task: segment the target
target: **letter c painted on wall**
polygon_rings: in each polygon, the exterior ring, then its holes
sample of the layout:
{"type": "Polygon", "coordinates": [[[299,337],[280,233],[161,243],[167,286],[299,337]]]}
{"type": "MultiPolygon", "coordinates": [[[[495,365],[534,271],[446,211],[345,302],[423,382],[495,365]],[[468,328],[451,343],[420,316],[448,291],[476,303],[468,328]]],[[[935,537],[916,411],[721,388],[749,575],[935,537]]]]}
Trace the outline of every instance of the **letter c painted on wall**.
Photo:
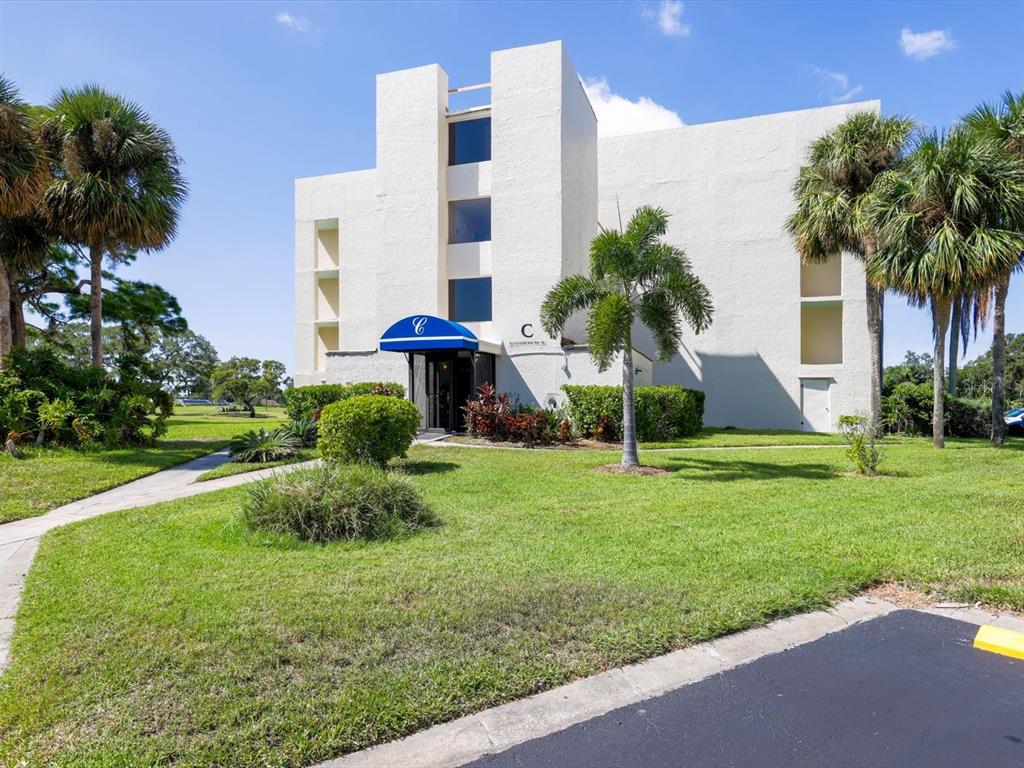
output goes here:
{"type": "Polygon", "coordinates": [[[523,337],[528,338],[532,338],[534,334],[533,333],[533,325],[528,323],[521,326],[521,333],[523,337]]]}

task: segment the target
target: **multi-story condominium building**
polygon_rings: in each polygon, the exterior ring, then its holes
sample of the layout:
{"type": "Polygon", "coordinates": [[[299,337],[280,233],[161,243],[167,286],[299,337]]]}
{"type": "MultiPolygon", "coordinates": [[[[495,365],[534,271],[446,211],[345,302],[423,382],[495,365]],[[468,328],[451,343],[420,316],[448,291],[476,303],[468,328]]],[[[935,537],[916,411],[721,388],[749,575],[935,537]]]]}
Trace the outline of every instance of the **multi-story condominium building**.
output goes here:
{"type": "Polygon", "coordinates": [[[714,426],[832,430],[840,413],[867,413],[870,372],[863,271],[851,254],[816,266],[803,265],[783,224],[794,206],[791,189],[809,142],[857,111],[879,110],[878,102],[851,104],[599,139],[595,114],[561,42],[493,52],[490,78],[488,105],[462,110],[449,109],[450,89],[447,74],[436,64],[377,76],[376,168],[302,179],[296,181],[296,384],[382,380],[408,382],[410,398],[421,407],[426,428],[458,429],[462,405],[483,380],[544,407],[563,401],[562,384],[620,383],[620,366],[599,373],[587,354],[581,317],[559,338],[548,338],[539,325],[539,310],[546,293],[560,278],[588,270],[588,246],[600,227],[616,227],[642,204],[661,206],[672,215],[667,239],[684,250],[715,298],[712,328],[699,335],[688,334],[671,362],[657,362],[638,328],[635,357],[638,384],[678,384],[706,391],[705,423],[714,426]]]}

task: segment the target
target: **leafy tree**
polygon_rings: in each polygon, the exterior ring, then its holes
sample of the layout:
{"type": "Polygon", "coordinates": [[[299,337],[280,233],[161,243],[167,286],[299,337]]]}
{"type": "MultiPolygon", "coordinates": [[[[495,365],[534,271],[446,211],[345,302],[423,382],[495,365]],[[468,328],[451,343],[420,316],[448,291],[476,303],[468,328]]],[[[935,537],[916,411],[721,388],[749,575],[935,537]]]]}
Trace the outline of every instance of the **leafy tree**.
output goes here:
{"type": "Polygon", "coordinates": [[[928,383],[932,377],[933,362],[932,356],[926,353],[917,354],[908,350],[903,362],[897,365],[887,367],[884,372],[883,383],[883,395],[889,395],[896,386],[903,383],[918,384],[928,383]]]}
{"type": "Polygon", "coordinates": [[[635,212],[624,231],[602,229],[590,246],[590,275],[575,275],[562,280],[547,294],[541,309],[541,325],[552,338],[560,333],[574,314],[585,309],[588,313],[586,332],[591,356],[601,372],[609,368],[615,356],[622,354],[623,406],[623,467],[638,466],[635,414],[632,331],[634,322],[640,321],[651,330],[660,360],[667,361],[679,350],[684,321],[697,333],[706,329],[712,321],[713,307],[709,291],[696,275],[683,251],[663,240],[667,228],[668,214],[660,208],[645,206],[635,212]]]}
{"type": "MultiPolygon", "coordinates": [[[[997,105],[983,105],[970,114],[966,121],[969,128],[984,139],[993,141],[1011,157],[1024,162],[1024,90],[1016,95],[1011,92],[1005,93],[1001,103],[997,105]]],[[[1002,445],[1005,439],[1006,427],[1003,415],[1006,409],[1005,394],[1006,350],[1005,307],[1010,285],[1011,271],[1020,269],[1024,260],[1024,252],[1021,252],[1016,264],[997,277],[993,291],[993,315],[992,376],[992,442],[997,445],[1002,445]]],[[[1024,228],[1024,222],[1017,222],[1018,228],[1024,228]]]]}
{"type": "Polygon", "coordinates": [[[162,335],[150,355],[150,361],[160,383],[175,396],[184,395],[207,398],[212,396],[212,374],[219,362],[216,349],[206,338],[187,329],[184,333],[162,335]]]}
{"type": "MultiPolygon", "coordinates": [[[[840,257],[843,251],[851,252],[863,260],[870,259],[878,246],[878,234],[865,215],[865,204],[878,176],[899,162],[913,125],[911,120],[898,117],[884,117],[867,112],[854,115],[810,144],[808,165],[802,168],[794,187],[797,209],[786,223],[804,262],[817,263],[840,257]]],[[[884,290],[867,281],[866,286],[867,323],[871,345],[871,384],[870,399],[871,423],[881,424],[882,359],[884,290]]]]}
{"type": "MultiPolygon", "coordinates": [[[[964,365],[961,370],[961,380],[960,391],[962,396],[973,398],[992,398],[993,380],[993,365],[994,349],[990,348],[976,359],[964,365]]],[[[1006,396],[1008,400],[1024,400],[1024,334],[1006,334],[1004,376],[1006,396]]],[[[1003,405],[1005,410],[1009,409],[1009,405],[1003,405]]]]}
{"type": "Polygon", "coordinates": [[[922,136],[904,165],[879,177],[869,203],[868,217],[881,236],[879,249],[867,260],[867,278],[875,284],[897,290],[918,306],[928,304],[932,308],[935,340],[933,358],[933,445],[944,448],[944,393],[945,343],[953,298],[989,288],[1018,263],[1024,239],[1016,225],[1024,219],[1024,163],[999,150],[995,143],[982,140],[974,133],[958,127],[943,135],[933,133],[922,136]]]}
{"type": "Polygon", "coordinates": [[[251,417],[255,417],[255,405],[258,400],[271,398],[280,391],[281,381],[286,367],[278,361],[268,360],[262,362],[254,358],[233,357],[219,365],[212,371],[213,393],[216,399],[224,398],[234,402],[243,404],[249,411],[251,417]]]}
{"type": "Polygon", "coordinates": [[[51,103],[43,135],[59,162],[60,172],[43,196],[43,206],[66,240],[89,247],[90,266],[90,311],[92,364],[102,364],[103,272],[104,256],[115,262],[126,252],[160,250],[174,238],[187,187],[179,169],[180,161],[170,136],[137,105],[91,84],[79,88],[61,89],[51,103]]]}
{"type": "Polygon", "coordinates": [[[0,74],[0,229],[4,233],[0,242],[0,370],[7,367],[12,345],[11,304],[11,271],[25,267],[25,258],[35,258],[36,250],[25,243],[22,238],[24,227],[9,220],[31,217],[50,177],[48,160],[38,137],[29,107],[20,97],[12,81],[0,74]],[[12,241],[12,227],[19,233],[12,241]],[[12,248],[12,242],[18,245],[12,248]]]}

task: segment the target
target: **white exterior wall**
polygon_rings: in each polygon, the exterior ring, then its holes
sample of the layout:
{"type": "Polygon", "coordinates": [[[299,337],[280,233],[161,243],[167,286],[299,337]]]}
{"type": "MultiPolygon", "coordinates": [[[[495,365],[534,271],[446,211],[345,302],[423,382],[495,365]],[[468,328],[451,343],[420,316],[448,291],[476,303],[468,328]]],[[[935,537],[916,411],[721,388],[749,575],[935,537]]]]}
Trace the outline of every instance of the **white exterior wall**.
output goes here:
{"type": "Polygon", "coordinates": [[[879,110],[879,102],[867,102],[603,139],[599,141],[599,178],[600,220],[607,226],[617,225],[616,195],[625,220],[640,204],[662,206],[672,215],[667,240],[684,249],[714,298],[715,314],[711,328],[699,336],[686,332],[679,356],[666,364],[655,364],[654,382],[700,388],[706,392],[706,425],[800,429],[800,377],[831,378],[833,424],[840,413],[867,412],[870,359],[866,324],[863,271],[852,256],[843,256],[843,364],[835,367],[800,364],[800,260],[784,225],[794,206],[791,189],[810,142],[856,111],[879,110]]]}
{"type": "MultiPolygon", "coordinates": [[[[713,327],[697,337],[687,333],[677,356],[667,364],[652,362],[653,348],[642,328],[636,334],[638,383],[677,384],[705,390],[707,425],[800,429],[801,378],[830,379],[832,424],[841,413],[867,412],[870,365],[862,269],[853,256],[842,257],[843,364],[806,366],[800,363],[800,261],[783,224],[793,208],[791,187],[811,141],[859,109],[879,110],[877,101],[823,108],[598,140],[595,116],[561,42],[495,52],[491,60],[492,158],[487,163],[447,166],[447,75],[436,64],[377,77],[377,169],[297,180],[296,189],[296,384],[369,380],[406,381],[407,365],[403,354],[377,351],[380,335],[392,322],[415,312],[447,317],[447,279],[492,275],[493,321],[467,324],[480,338],[502,349],[496,361],[497,386],[531,403],[563,402],[562,384],[620,384],[620,362],[599,373],[582,346],[564,348],[541,331],[538,313],[545,294],[560,278],[587,270],[589,244],[599,225],[618,226],[617,198],[624,220],[643,203],[663,206],[672,214],[668,239],[685,250],[715,299],[713,327]],[[316,273],[316,221],[339,221],[338,348],[317,368],[317,282],[334,278],[316,273]],[[448,201],[490,196],[492,203],[491,242],[447,245],[448,201]]],[[[573,319],[564,336],[585,344],[581,317],[573,319]]]]}

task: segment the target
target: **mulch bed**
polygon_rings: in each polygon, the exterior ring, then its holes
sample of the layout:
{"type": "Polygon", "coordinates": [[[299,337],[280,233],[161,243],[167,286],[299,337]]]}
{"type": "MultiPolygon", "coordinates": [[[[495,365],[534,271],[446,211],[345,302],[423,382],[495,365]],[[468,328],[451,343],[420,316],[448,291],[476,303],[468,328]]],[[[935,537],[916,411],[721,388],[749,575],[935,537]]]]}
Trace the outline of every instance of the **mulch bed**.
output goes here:
{"type": "Polygon", "coordinates": [[[622,474],[644,476],[670,475],[670,471],[660,468],[647,466],[625,467],[619,464],[609,464],[596,467],[594,471],[599,473],[614,474],[622,474]]]}

